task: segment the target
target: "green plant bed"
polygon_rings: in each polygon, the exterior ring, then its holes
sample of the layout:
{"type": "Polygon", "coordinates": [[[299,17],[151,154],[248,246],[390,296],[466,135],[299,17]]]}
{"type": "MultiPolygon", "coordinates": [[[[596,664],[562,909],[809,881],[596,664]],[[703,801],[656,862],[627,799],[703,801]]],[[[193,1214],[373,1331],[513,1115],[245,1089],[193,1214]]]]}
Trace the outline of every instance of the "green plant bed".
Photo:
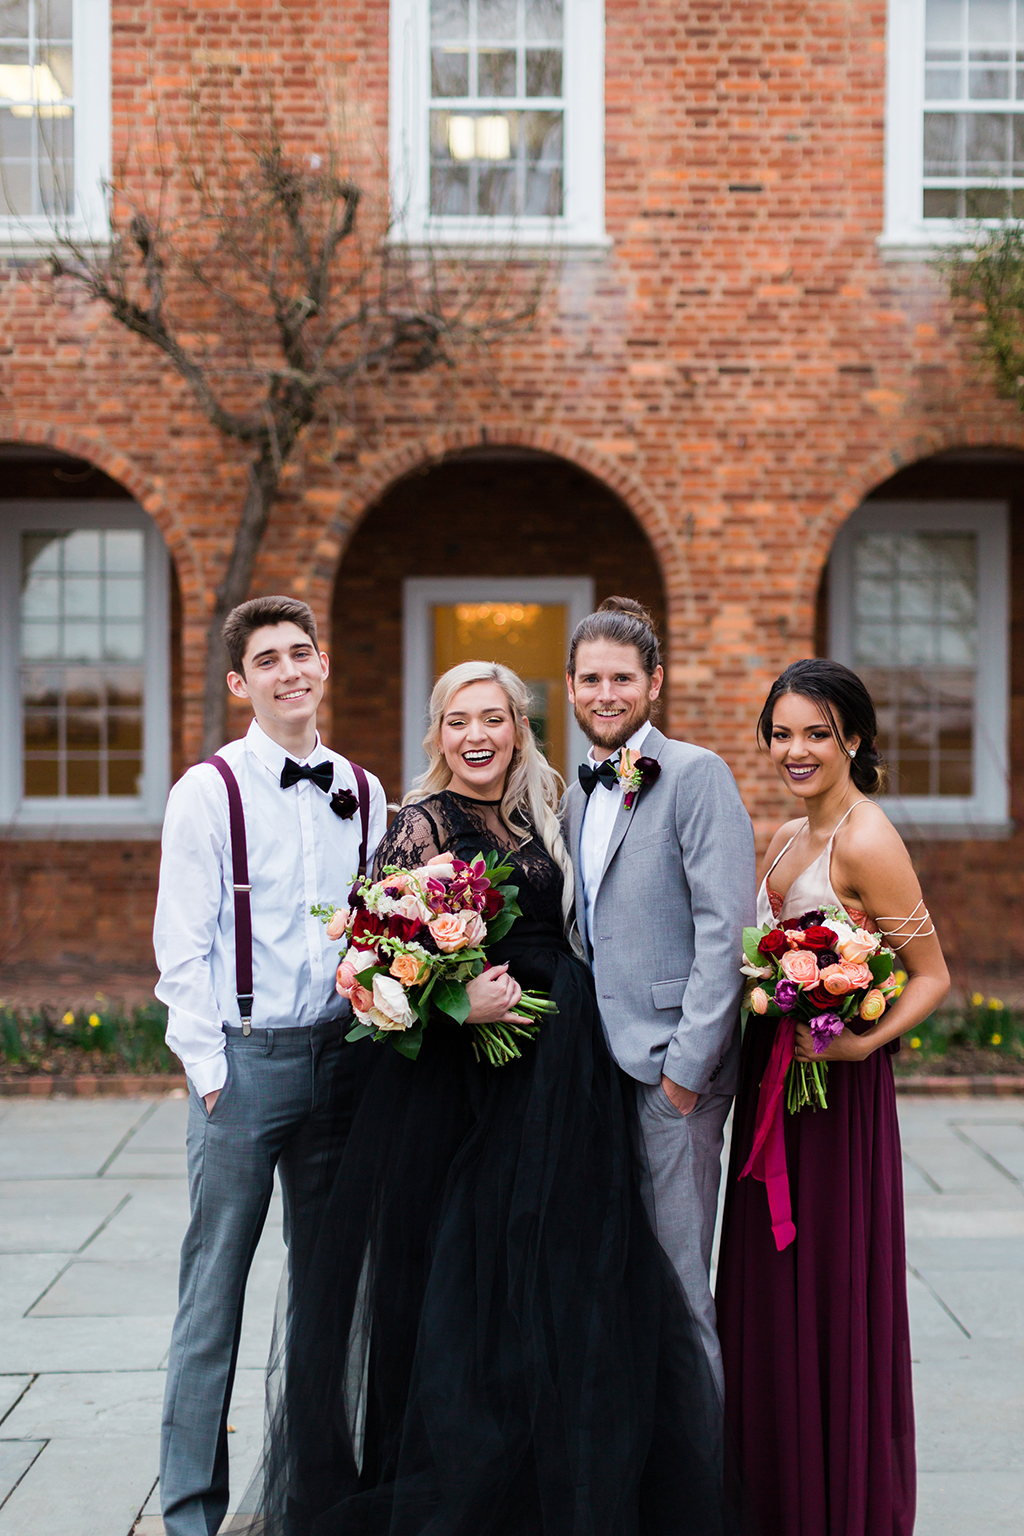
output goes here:
{"type": "Polygon", "coordinates": [[[976,1076],[981,1075],[1024,1075],[1024,1014],[1003,1004],[1001,1000],[975,993],[962,1006],[943,1010],[932,1015],[902,1038],[900,1053],[893,1059],[896,1075],[976,1076]]]}
{"type": "Polygon", "coordinates": [[[70,1077],[83,1075],[108,1076],[125,1073],[144,1075],[181,1073],[181,1065],[164,1044],[168,1010],[156,1002],[128,1010],[102,1001],[95,1009],[59,1012],[45,1008],[30,1012],[0,1005],[0,1079],[40,1075],[70,1077]]]}

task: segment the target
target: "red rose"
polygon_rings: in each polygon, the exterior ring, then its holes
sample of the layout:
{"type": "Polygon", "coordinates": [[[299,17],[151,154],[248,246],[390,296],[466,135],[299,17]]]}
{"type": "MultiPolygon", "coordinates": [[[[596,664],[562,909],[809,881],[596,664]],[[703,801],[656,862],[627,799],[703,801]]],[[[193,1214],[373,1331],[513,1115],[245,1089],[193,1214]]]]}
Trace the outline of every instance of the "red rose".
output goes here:
{"type": "Polygon", "coordinates": [[[423,925],[417,920],[394,913],[389,916],[387,927],[388,937],[395,939],[402,943],[408,943],[414,939],[423,925]]]}
{"type": "Polygon", "coordinates": [[[365,909],[358,912],[354,920],[352,928],[352,937],[354,945],[358,947],[355,941],[364,937],[374,938],[384,933],[386,926],[382,919],[365,909]]]}
{"type": "Polygon", "coordinates": [[[485,920],[489,922],[499,914],[504,908],[504,897],[500,895],[496,887],[489,886],[483,897],[481,912],[485,920]]]}
{"type": "Polygon", "coordinates": [[[757,952],[769,958],[775,959],[788,949],[788,944],[784,934],[780,929],[772,929],[760,940],[757,952]]]}
{"type": "Polygon", "coordinates": [[[816,951],[820,951],[832,948],[836,941],[836,933],[827,927],[816,925],[803,930],[801,947],[816,951]]]}
{"type": "Polygon", "coordinates": [[[820,983],[813,988],[803,992],[802,998],[816,1009],[834,1011],[836,1004],[836,996],[820,983]]]}

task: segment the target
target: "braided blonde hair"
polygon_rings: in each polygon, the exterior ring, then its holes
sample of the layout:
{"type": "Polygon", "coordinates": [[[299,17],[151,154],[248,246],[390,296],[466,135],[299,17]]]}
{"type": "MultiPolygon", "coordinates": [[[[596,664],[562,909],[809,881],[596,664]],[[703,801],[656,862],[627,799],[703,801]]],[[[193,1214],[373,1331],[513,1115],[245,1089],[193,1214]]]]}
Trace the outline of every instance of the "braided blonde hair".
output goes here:
{"type": "Polygon", "coordinates": [[[530,692],[518,674],[500,663],[470,661],[458,664],[439,677],[432,691],[429,708],[430,723],[423,745],[428,757],[428,768],[416,779],[401,804],[415,804],[447,788],[453,775],[441,748],[442,723],[453,698],[462,689],[477,682],[496,683],[505,694],[515,727],[514,748],[499,809],[500,820],[520,842],[524,841],[524,821],[537,830],[549,855],[560,868],[563,878],[562,910],[567,929],[574,911],[574,885],[572,863],[562,836],[557,812],[564,782],[539,749],[527,718],[531,702],[530,692]]]}

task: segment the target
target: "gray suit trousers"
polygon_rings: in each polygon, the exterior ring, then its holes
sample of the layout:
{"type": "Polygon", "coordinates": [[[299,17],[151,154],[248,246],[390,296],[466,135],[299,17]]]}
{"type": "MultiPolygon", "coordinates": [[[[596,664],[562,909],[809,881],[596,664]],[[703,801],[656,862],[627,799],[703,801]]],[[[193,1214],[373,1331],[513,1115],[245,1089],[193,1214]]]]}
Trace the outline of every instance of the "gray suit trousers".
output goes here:
{"type": "Polygon", "coordinates": [[[674,1267],[695,1318],[721,1396],[724,1392],[723,1369],[709,1276],[719,1191],[724,1127],[732,1100],[730,1094],[702,1094],[690,1115],[681,1115],[660,1085],[636,1083],[643,1151],[650,1176],[647,1196],[650,1215],[661,1244],[674,1267]]]}
{"type": "Polygon", "coordinates": [[[271,1200],[275,1168],[279,1169],[284,1205],[284,1230],[292,1289],[300,1285],[315,1242],[320,1216],[341,1157],[372,1043],[346,1044],[342,1038],[351,1021],[337,1020],[307,1028],[253,1031],[245,1038],[238,1027],[226,1029],[228,1080],[210,1115],[194,1090],[190,1089],[187,1146],[191,1217],[181,1252],[179,1304],[170,1346],[161,1443],[160,1489],[166,1536],[214,1536],[225,1516],[229,1502],[227,1420],[239,1343],[246,1281],[271,1200]]]}

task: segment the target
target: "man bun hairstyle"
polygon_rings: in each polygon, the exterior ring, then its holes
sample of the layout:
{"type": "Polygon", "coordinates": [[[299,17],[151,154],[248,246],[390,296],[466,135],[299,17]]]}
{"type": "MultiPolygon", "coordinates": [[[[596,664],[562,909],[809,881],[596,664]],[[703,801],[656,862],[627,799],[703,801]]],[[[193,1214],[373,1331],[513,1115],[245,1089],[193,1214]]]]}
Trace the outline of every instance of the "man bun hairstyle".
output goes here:
{"type": "Polygon", "coordinates": [[[601,603],[597,611],[585,617],[577,624],[570,641],[567,671],[571,677],[575,676],[577,651],[580,644],[602,640],[637,648],[645,674],[650,678],[661,663],[660,646],[653,618],[646,608],[637,600],[622,596],[610,596],[601,603]]]}
{"type": "Polygon", "coordinates": [[[888,773],[876,743],[877,721],[875,709],[869,693],[859,676],[841,663],[825,658],[811,658],[792,663],[773,683],[757,723],[758,740],[770,751],[774,705],[785,694],[798,694],[819,706],[832,728],[840,745],[854,736],[860,738],[855,756],[849,760],[852,782],[863,794],[872,795],[882,793],[888,785],[888,773]]]}
{"type": "Polygon", "coordinates": [[[272,595],[249,599],[232,609],[225,620],[221,633],[229,658],[232,670],[243,676],[243,661],[248,642],[254,630],[290,621],[303,630],[318,649],[316,621],[312,608],[301,600],[282,595],[272,595]]]}

